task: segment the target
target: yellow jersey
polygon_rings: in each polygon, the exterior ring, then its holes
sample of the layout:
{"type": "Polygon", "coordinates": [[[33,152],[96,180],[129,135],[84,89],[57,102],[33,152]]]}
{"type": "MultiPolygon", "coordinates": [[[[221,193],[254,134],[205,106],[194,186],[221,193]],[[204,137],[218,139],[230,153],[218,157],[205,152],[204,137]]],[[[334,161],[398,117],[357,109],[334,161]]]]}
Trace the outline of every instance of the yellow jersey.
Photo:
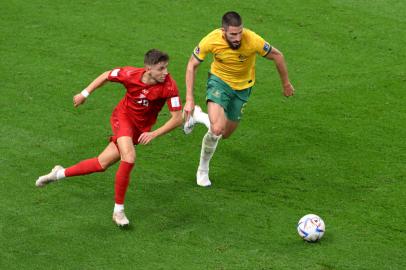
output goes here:
{"type": "Polygon", "coordinates": [[[272,49],[271,45],[258,35],[249,29],[243,28],[241,46],[237,49],[231,49],[222,33],[222,29],[216,29],[203,38],[194,50],[193,54],[198,61],[202,62],[208,53],[213,53],[213,60],[210,72],[220,78],[235,90],[242,90],[253,86],[255,82],[255,67],[256,55],[257,53],[265,57],[272,49]]]}

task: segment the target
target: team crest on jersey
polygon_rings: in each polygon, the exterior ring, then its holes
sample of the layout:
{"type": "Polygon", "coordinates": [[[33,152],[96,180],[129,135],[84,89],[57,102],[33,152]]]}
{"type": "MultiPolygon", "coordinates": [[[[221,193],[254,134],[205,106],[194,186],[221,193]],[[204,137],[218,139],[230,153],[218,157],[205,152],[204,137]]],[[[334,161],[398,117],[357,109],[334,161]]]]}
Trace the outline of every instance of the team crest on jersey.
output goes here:
{"type": "Polygon", "coordinates": [[[239,61],[242,62],[246,60],[247,60],[247,56],[240,54],[239,57],[239,61]]]}
{"type": "Polygon", "coordinates": [[[270,44],[266,42],[265,43],[263,49],[265,52],[268,52],[270,48],[270,44]]]}
{"type": "Polygon", "coordinates": [[[142,93],[145,95],[149,93],[149,90],[145,89],[144,90],[143,88],[142,93]]]}

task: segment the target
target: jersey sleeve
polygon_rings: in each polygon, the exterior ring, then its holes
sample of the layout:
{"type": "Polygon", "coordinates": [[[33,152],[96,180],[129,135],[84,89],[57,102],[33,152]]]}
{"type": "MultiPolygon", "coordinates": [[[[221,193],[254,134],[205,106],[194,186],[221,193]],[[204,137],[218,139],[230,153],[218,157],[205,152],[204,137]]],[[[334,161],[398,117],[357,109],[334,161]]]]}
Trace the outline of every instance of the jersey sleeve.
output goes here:
{"type": "Polygon", "coordinates": [[[175,81],[171,78],[170,79],[166,85],[167,99],[166,101],[169,111],[178,111],[182,109],[182,105],[181,100],[179,96],[179,93],[178,88],[175,81]]]}
{"type": "Polygon", "coordinates": [[[253,32],[251,32],[251,36],[256,52],[262,56],[265,56],[271,52],[272,48],[272,46],[260,36],[257,34],[253,32]]]}
{"type": "Polygon", "coordinates": [[[123,83],[128,80],[128,67],[117,67],[110,71],[109,75],[108,73],[108,78],[107,78],[109,81],[123,83]]]}
{"type": "Polygon", "coordinates": [[[193,52],[193,55],[197,60],[201,62],[204,61],[205,58],[207,54],[211,52],[211,47],[209,41],[209,39],[206,35],[206,37],[202,39],[199,43],[197,47],[196,46],[193,52]]]}

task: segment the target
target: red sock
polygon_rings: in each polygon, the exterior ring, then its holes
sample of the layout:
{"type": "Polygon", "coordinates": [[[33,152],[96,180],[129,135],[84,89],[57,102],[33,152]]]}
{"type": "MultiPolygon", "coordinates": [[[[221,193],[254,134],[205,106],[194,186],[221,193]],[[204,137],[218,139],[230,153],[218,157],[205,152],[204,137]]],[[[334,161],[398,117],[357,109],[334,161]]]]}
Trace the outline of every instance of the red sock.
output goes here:
{"type": "Polygon", "coordinates": [[[96,172],[100,172],[104,171],[104,170],[100,164],[97,157],[94,158],[85,160],[84,160],[70,167],[65,169],[65,176],[68,177],[82,175],[84,175],[96,172]]]}
{"type": "Polygon", "coordinates": [[[131,171],[134,165],[134,163],[129,163],[121,160],[118,170],[116,174],[115,183],[115,203],[120,204],[124,204],[124,201],[127,188],[129,183],[131,171]]]}

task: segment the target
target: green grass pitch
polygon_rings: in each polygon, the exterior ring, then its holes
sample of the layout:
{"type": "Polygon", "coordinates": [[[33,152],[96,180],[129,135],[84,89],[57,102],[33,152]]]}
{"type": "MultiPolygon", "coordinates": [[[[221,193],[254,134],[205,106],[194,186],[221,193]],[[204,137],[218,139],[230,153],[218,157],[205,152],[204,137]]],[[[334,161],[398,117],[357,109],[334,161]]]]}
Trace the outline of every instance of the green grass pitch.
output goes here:
{"type": "MultiPolygon", "coordinates": [[[[406,269],[404,250],[406,243],[406,105],[406,35],[405,2],[400,0],[252,1],[86,1],[13,0],[2,2],[0,14],[0,120],[0,269],[267,269],[406,269]],[[204,128],[200,126],[189,136],[184,136],[180,129],[145,146],[138,147],[136,165],[127,195],[126,212],[132,223],[128,230],[119,230],[111,221],[116,165],[105,173],[74,178],[39,189],[33,185],[37,177],[47,172],[56,164],[67,166],[96,155],[105,147],[110,130],[109,121],[110,113],[125,91],[119,84],[110,84],[94,93],[84,105],[74,110],[71,97],[102,72],[123,65],[142,65],[143,55],[149,48],[160,48],[171,55],[170,72],[177,81],[183,98],[185,67],[193,48],[202,37],[220,24],[222,13],[234,9],[242,15],[245,27],[255,31],[284,53],[296,92],[295,97],[287,99],[282,96],[280,83],[273,62],[257,58],[257,82],[239,129],[230,139],[221,141],[211,167],[212,188],[206,189],[197,187],[194,180],[204,128]],[[300,217],[309,213],[319,214],[326,222],[326,232],[322,241],[313,245],[302,241],[296,233],[296,224],[300,217]]],[[[199,68],[195,91],[197,104],[203,105],[205,81],[210,62],[208,58],[199,68]]],[[[159,125],[170,115],[164,108],[159,125]]]]}

